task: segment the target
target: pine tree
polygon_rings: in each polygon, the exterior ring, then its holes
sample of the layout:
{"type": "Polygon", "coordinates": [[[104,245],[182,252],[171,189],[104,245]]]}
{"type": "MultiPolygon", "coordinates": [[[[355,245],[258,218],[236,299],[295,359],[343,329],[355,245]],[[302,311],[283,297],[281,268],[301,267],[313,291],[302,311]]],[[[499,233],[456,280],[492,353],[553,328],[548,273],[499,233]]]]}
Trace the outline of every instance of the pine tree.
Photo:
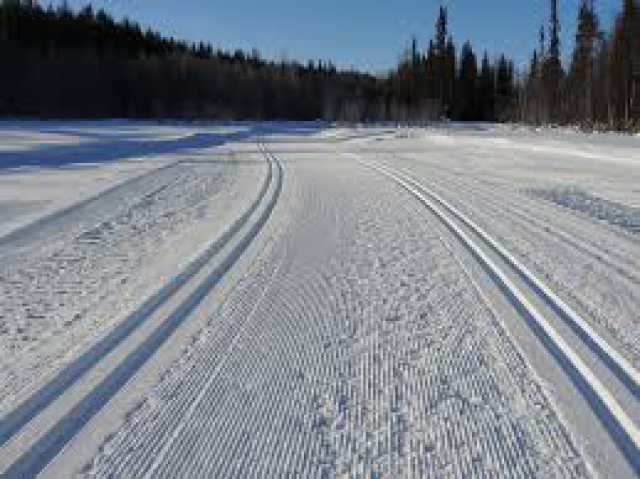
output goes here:
{"type": "Polygon", "coordinates": [[[593,6],[593,0],[582,0],[578,14],[576,44],[566,79],[560,61],[558,0],[551,0],[551,16],[548,47],[544,42],[544,29],[540,36],[540,49],[534,53],[529,73],[525,78],[523,93],[520,99],[519,117],[536,123],[569,122],[573,124],[603,126],[625,130],[640,128],[640,0],[621,0],[622,10],[617,17],[612,31],[605,33],[599,31],[599,22],[593,6]]]}
{"type": "Polygon", "coordinates": [[[585,122],[590,126],[593,122],[594,61],[596,52],[596,41],[599,37],[598,20],[593,7],[593,2],[589,0],[583,0],[578,17],[578,27],[576,37],[576,44],[569,73],[567,90],[571,93],[571,113],[579,121],[585,122]]]}
{"type": "Polygon", "coordinates": [[[434,41],[430,39],[425,62],[426,99],[433,100],[437,99],[438,92],[437,73],[437,58],[434,41]]]}
{"type": "Polygon", "coordinates": [[[448,29],[448,13],[446,7],[440,7],[438,17],[436,23],[435,43],[435,47],[436,55],[440,57],[444,56],[446,49],[446,44],[449,36],[448,29]]]}
{"type": "Polygon", "coordinates": [[[512,63],[508,61],[503,54],[498,61],[496,72],[495,88],[496,92],[496,112],[498,119],[503,120],[510,118],[513,114],[512,107],[512,101],[514,97],[514,93],[515,89],[514,84],[514,68],[512,63]]]}
{"type": "Polygon", "coordinates": [[[476,101],[477,79],[478,75],[477,68],[477,61],[470,42],[466,42],[461,49],[459,73],[457,81],[456,94],[456,119],[463,120],[475,120],[479,119],[478,107],[476,101]]]}
{"type": "Polygon", "coordinates": [[[543,63],[542,74],[542,85],[547,121],[554,122],[560,121],[560,86],[563,75],[561,60],[560,41],[560,23],[558,13],[558,0],[551,0],[551,9],[550,30],[549,47],[543,63]]]}
{"type": "Polygon", "coordinates": [[[538,90],[539,86],[540,66],[540,58],[537,50],[534,50],[523,86],[523,96],[519,99],[518,118],[520,121],[537,123],[539,119],[538,113],[539,109],[539,94],[538,90]]]}
{"type": "Polygon", "coordinates": [[[631,49],[632,73],[632,114],[635,120],[637,129],[640,129],[640,4],[636,4],[632,18],[630,20],[631,49]]]}
{"type": "Polygon", "coordinates": [[[441,103],[443,107],[443,112],[447,107],[447,94],[449,87],[447,80],[447,69],[448,65],[447,56],[448,26],[448,15],[446,7],[440,7],[438,18],[436,23],[435,44],[435,63],[436,93],[437,98],[441,103]]]}
{"type": "Polygon", "coordinates": [[[558,0],[551,0],[551,13],[550,36],[549,53],[549,57],[559,59],[561,54],[560,47],[560,25],[558,7],[558,0]]]}
{"type": "Polygon", "coordinates": [[[481,117],[486,120],[491,121],[496,120],[495,107],[495,76],[494,69],[491,65],[489,58],[486,52],[485,52],[483,57],[478,85],[478,96],[480,104],[481,117]]]}
{"type": "Polygon", "coordinates": [[[449,36],[446,46],[444,61],[443,83],[444,85],[444,95],[442,99],[444,104],[444,111],[445,117],[449,118],[451,115],[454,107],[455,95],[456,59],[456,51],[453,39],[449,36]]]}
{"type": "Polygon", "coordinates": [[[640,102],[637,98],[640,94],[636,91],[640,88],[640,72],[637,65],[640,64],[640,53],[638,53],[638,26],[640,14],[640,5],[634,0],[624,0],[623,9],[616,22],[612,41],[610,67],[611,108],[617,121],[617,128],[629,128],[634,120],[640,119],[640,115],[636,115],[636,104],[640,102]]]}
{"type": "Polygon", "coordinates": [[[636,0],[625,0],[622,15],[622,34],[625,38],[625,45],[627,52],[627,56],[625,64],[626,74],[626,87],[627,95],[625,107],[625,121],[628,127],[634,124],[640,125],[640,3],[636,0]]]}

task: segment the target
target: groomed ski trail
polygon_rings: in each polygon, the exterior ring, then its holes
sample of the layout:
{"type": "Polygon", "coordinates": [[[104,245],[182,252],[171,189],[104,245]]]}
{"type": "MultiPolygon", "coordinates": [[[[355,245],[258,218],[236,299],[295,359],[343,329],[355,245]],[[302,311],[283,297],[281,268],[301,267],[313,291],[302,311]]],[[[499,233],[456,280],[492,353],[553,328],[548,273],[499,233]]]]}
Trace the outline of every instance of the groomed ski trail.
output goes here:
{"type": "Polygon", "coordinates": [[[35,477],[64,449],[66,444],[112,399],[125,384],[134,379],[137,371],[174,332],[233,265],[266,223],[275,207],[282,188],[283,170],[278,160],[262,150],[268,166],[268,174],[255,200],[245,212],[191,264],[108,335],[68,366],[38,391],[0,420],[0,438],[2,442],[0,469],[3,478],[35,477]],[[28,433],[34,428],[41,431],[36,438],[28,433]],[[81,393],[77,398],[72,395],[74,389],[81,393]],[[143,329],[146,335],[136,334],[143,329]],[[54,411],[52,420],[48,411],[54,411]],[[37,425],[42,416],[43,425],[37,425]],[[26,438],[21,434],[28,429],[26,438]]]}

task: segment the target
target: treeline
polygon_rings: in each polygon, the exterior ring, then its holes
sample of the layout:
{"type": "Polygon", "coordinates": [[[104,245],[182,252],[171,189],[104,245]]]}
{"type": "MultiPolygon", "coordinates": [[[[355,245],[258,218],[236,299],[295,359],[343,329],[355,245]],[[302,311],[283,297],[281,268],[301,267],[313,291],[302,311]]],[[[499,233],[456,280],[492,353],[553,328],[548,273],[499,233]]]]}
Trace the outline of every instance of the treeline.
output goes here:
{"type": "Polygon", "coordinates": [[[579,11],[575,47],[570,62],[566,67],[562,64],[559,32],[561,27],[558,17],[558,0],[551,0],[551,17],[548,29],[542,27],[540,33],[540,46],[534,53],[529,70],[525,75],[519,95],[515,118],[522,121],[535,124],[573,124],[589,128],[628,130],[640,129],[640,3],[636,0],[623,0],[621,12],[617,17],[611,31],[603,31],[592,0],[583,0],[579,11]]]}
{"type": "Polygon", "coordinates": [[[76,12],[65,6],[44,8],[33,0],[0,0],[0,116],[52,118],[158,118],[348,120],[417,120],[447,117],[458,119],[490,120],[508,117],[513,96],[513,65],[504,58],[492,63],[486,55],[479,66],[470,44],[464,46],[458,60],[452,38],[449,34],[446,10],[441,10],[435,38],[425,54],[418,53],[416,44],[394,72],[383,78],[352,71],[339,71],[331,63],[283,61],[277,62],[263,60],[257,52],[222,52],[205,43],[192,44],[168,38],[128,20],[117,21],[103,11],[88,6],[76,12]]]}
{"type": "Polygon", "coordinates": [[[385,117],[392,99],[385,92],[385,82],[370,75],[339,71],[329,63],[314,62],[304,65],[297,62],[271,62],[261,59],[257,52],[248,54],[240,51],[229,53],[218,51],[206,44],[192,44],[165,38],[128,20],[116,21],[103,11],[96,11],[89,5],[76,13],[65,6],[44,8],[31,0],[0,0],[0,116],[12,117],[67,118],[192,118],[215,119],[289,119],[314,120],[320,118],[354,120],[385,117]]]}
{"type": "Polygon", "coordinates": [[[526,72],[516,73],[512,61],[504,56],[478,55],[469,41],[459,49],[451,34],[447,9],[440,8],[433,37],[425,47],[412,40],[396,69],[383,77],[352,71],[341,71],[328,62],[266,61],[256,52],[222,52],[205,43],[193,44],[168,38],[126,19],[118,22],[102,10],[95,11],[90,5],[76,12],[65,6],[44,8],[33,0],[0,0],[0,116],[51,118],[136,118],[349,120],[424,120],[446,118],[456,120],[517,121],[535,124],[578,124],[588,128],[640,129],[640,5],[638,0],[622,0],[621,11],[610,31],[603,31],[591,0],[583,0],[578,16],[575,49],[568,64],[563,66],[557,0],[550,0],[550,26],[541,28],[539,45],[526,72]]]}
{"type": "Polygon", "coordinates": [[[516,90],[514,64],[503,55],[494,60],[489,58],[486,51],[480,61],[469,42],[464,43],[458,55],[455,43],[449,29],[448,10],[441,6],[436,22],[434,37],[429,43],[425,53],[421,53],[415,38],[406,51],[397,71],[390,78],[391,87],[398,104],[408,109],[408,115],[420,118],[447,118],[455,120],[483,120],[487,121],[506,120],[512,118],[516,90]]]}

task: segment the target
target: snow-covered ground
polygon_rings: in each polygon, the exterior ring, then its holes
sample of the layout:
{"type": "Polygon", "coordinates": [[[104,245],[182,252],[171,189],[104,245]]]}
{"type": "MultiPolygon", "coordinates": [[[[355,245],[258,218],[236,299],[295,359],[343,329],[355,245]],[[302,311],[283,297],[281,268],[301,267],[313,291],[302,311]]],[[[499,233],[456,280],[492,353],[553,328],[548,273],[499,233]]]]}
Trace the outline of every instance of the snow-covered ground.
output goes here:
{"type": "Polygon", "coordinates": [[[411,139],[395,138],[363,148],[371,155],[409,170],[469,214],[513,252],[517,254],[570,300],[638,366],[640,362],[640,152],[640,142],[637,138],[612,135],[588,135],[570,132],[533,133],[527,130],[501,128],[458,129],[450,130],[410,131],[411,139]]]}
{"type": "MultiPolygon", "coordinates": [[[[532,332],[527,332],[522,311],[514,308],[437,216],[404,189],[365,164],[374,161],[412,176],[468,215],[564,299],[635,369],[640,363],[640,146],[638,138],[486,125],[439,125],[424,129],[384,127],[330,128],[319,125],[162,125],[116,122],[65,124],[7,122],[0,127],[0,261],[0,474],[19,478],[19,470],[42,472],[43,477],[363,477],[635,477],[633,460],[626,460],[597,412],[532,332]],[[215,280],[192,278],[186,285],[199,293],[196,306],[182,307],[179,291],[160,308],[186,316],[146,362],[107,356],[69,386],[71,393],[34,409],[37,417],[17,431],[15,408],[104,337],[218,239],[232,245],[212,258],[215,280]],[[82,383],[103,391],[119,362],[137,366],[97,412],[84,405],[82,383]],[[62,445],[46,438],[47,428],[56,431],[69,401],[92,414],[62,445]],[[256,225],[237,240],[224,232],[241,220],[256,225]]],[[[639,407],[616,393],[635,422],[639,407]]]]}
{"type": "MultiPolygon", "coordinates": [[[[75,357],[139,305],[178,272],[246,206],[257,189],[264,169],[260,162],[239,167],[235,158],[206,149],[144,158],[130,158],[112,162],[84,164],[70,163],[61,168],[48,166],[45,149],[41,163],[26,169],[18,166],[0,170],[0,205],[6,205],[4,220],[6,235],[0,238],[0,412],[10,409],[16,398],[38,386],[41,380],[75,357]],[[24,222],[38,220],[24,227],[24,222]],[[27,209],[15,205],[31,205],[27,209]]],[[[111,138],[103,147],[107,150],[114,142],[126,144],[133,135],[129,130],[123,138],[113,131],[107,131],[111,138]]],[[[161,131],[156,138],[144,127],[137,134],[155,142],[165,141],[161,131]]],[[[21,150],[5,148],[18,158],[21,150]]],[[[89,132],[76,126],[80,138],[89,132]]]]}

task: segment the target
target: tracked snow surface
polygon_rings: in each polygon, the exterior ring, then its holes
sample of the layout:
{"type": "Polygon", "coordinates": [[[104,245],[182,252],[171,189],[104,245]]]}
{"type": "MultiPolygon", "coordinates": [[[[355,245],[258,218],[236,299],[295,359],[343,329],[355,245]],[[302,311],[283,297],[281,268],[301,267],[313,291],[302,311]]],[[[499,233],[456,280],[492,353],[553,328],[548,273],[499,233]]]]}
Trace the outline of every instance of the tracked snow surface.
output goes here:
{"type": "Polygon", "coordinates": [[[640,362],[640,231],[638,226],[640,219],[640,143],[639,139],[601,135],[590,136],[571,132],[540,135],[509,129],[482,128],[448,131],[438,128],[427,133],[414,131],[407,134],[412,138],[390,138],[383,147],[363,148],[377,158],[397,164],[423,179],[486,228],[497,239],[520,257],[568,299],[638,367],[640,362]]]}
{"type": "MultiPolygon", "coordinates": [[[[205,151],[178,156],[155,158],[148,161],[155,167],[143,169],[143,174],[120,176],[108,183],[111,188],[99,195],[65,211],[58,217],[32,225],[0,239],[0,413],[9,410],[16,399],[33,390],[42,380],[90,346],[95,339],[109,330],[172,277],[236,215],[250,201],[253,187],[264,173],[261,165],[239,168],[234,160],[205,151]]],[[[38,170],[25,173],[13,169],[0,176],[0,183],[10,184],[16,191],[27,186],[21,197],[39,194],[33,189],[43,185],[37,178],[54,174],[45,162],[38,170]]],[[[108,174],[102,170],[131,170],[131,163],[105,165],[88,174],[92,177],[108,174]]],[[[77,181],[73,182],[73,172],[65,174],[67,196],[72,196],[77,181]]],[[[81,169],[74,176],[89,175],[81,169]]]]}
{"type": "MultiPolygon", "coordinates": [[[[440,124],[421,129],[390,126],[338,127],[320,124],[164,124],[124,122],[44,123],[0,122],[0,335],[0,474],[10,479],[30,470],[45,478],[460,478],[637,477],[632,449],[637,439],[637,368],[640,362],[640,233],[640,139],[487,125],[440,124]],[[570,373],[573,367],[530,326],[532,317],[513,299],[526,281],[501,287],[448,223],[407,186],[373,165],[404,175],[469,217],[564,300],[614,353],[602,361],[565,326],[557,332],[598,381],[588,391],[570,373]],[[141,317],[141,327],[101,356],[58,395],[46,391],[64,384],[55,376],[127,321],[148,298],[156,298],[159,307],[141,317]],[[600,404],[608,392],[623,408],[622,432],[615,430],[600,404]],[[607,368],[616,354],[631,373],[625,380],[607,368]],[[163,287],[180,277],[186,278],[173,293],[162,296],[163,287]],[[69,433],[65,425],[81,424],[69,433]]],[[[532,288],[521,297],[542,309],[532,288]]],[[[551,305],[540,316],[555,315],[551,305]]]]}
{"type": "Polygon", "coordinates": [[[492,310],[485,304],[449,250],[440,225],[393,185],[356,165],[293,152],[281,156],[294,162],[288,170],[286,192],[266,249],[226,301],[222,303],[163,379],[125,420],[117,434],[107,440],[79,477],[492,477],[583,477],[587,472],[566,431],[492,310]]]}

